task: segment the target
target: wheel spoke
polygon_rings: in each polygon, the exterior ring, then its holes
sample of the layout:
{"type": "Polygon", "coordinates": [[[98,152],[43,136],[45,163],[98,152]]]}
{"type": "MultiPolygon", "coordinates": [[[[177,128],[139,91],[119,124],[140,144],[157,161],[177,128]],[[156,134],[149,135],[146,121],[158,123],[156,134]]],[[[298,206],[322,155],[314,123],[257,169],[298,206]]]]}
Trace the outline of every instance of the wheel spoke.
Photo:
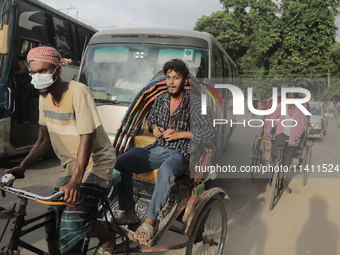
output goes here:
{"type": "Polygon", "coordinates": [[[211,200],[205,207],[201,213],[196,223],[197,224],[193,231],[192,235],[189,239],[187,254],[195,254],[199,255],[204,254],[210,254],[212,255],[221,254],[224,247],[225,238],[226,234],[226,215],[224,206],[222,202],[218,200],[211,200]],[[189,243],[193,240],[193,243],[189,243]]]}

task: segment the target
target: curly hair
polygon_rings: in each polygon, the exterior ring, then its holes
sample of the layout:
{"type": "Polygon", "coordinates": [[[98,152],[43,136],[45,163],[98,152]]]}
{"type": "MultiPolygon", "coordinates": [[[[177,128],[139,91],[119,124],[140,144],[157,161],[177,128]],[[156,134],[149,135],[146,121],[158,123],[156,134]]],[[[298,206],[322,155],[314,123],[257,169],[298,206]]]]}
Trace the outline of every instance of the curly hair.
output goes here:
{"type": "Polygon", "coordinates": [[[177,73],[181,74],[183,78],[187,78],[189,75],[189,69],[187,65],[184,61],[181,60],[176,58],[169,61],[164,64],[163,71],[163,72],[165,76],[169,70],[174,71],[177,73]]]}

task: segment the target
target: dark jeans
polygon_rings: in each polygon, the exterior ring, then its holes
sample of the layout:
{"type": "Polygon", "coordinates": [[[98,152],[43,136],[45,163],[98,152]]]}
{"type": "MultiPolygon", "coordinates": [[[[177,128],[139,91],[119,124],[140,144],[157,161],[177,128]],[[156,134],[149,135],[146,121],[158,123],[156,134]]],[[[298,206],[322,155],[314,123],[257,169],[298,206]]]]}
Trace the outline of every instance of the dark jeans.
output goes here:
{"type": "Polygon", "coordinates": [[[288,146],[288,142],[285,141],[288,140],[289,140],[289,136],[288,136],[283,133],[279,134],[280,135],[275,136],[275,140],[272,144],[271,151],[272,155],[277,156],[277,150],[278,146],[283,145],[284,145],[283,153],[282,164],[284,166],[290,167],[294,154],[296,146],[288,146]]]}
{"type": "Polygon", "coordinates": [[[118,157],[116,162],[115,169],[121,172],[121,182],[117,184],[119,201],[119,210],[125,210],[134,209],[135,205],[133,197],[133,192],[132,173],[140,174],[141,173],[149,172],[155,169],[158,169],[156,182],[153,194],[147,215],[148,218],[152,220],[156,219],[170,194],[171,189],[175,183],[175,178],[183,174],[188,166],[188,159],[180,153],[176,151],[163,148],[159,146],[157,146],[150,148],[134,148],[118,157]]]}

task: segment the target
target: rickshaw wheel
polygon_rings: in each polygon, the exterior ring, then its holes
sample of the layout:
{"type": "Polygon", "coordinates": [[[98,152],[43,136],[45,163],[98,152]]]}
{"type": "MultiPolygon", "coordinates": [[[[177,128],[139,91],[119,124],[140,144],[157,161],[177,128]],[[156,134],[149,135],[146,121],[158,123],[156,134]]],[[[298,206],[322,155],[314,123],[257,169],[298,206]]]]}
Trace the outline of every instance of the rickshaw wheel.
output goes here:
{"type": "MultiPolygon", "coordinates": [[[[278,178],[279,173],[278,171],[274,171],[273,176],[271,182],[272,189],[271,192],[271,196],[270,201],[269,210],[272,210],[273,208],[275,198],[277,195],[280,183],[280,178],[278,178]]],[[[279,166],[279,163],[276,163],[275,166],[279,166]]],[[[275,168],[276,170],[276,167],[275,168]]]]}
{"type": "Polygon", "coordinates": [[[303,176],[303,185],[306,185],[307,183],[309,173],[308,170],[308,166],[307,169],[305,169],[306,167],[309,163],[309,161],[311,157],[311,147],[309,146],[307,146],[304,156],[302,164],[303,176]]]}
{"type": "MultiPolygon", "coordinates": [[[[252,164],[252,166],[259,166],[260,164],[260,160],[262,155],[260,147],[260,142],[259,145],[256,145],[256,149],[257,150],[253,151],[252,164]]],[[[256,174],[256,172],[252,171],[251,174],[251,178],[254,178],[256,174]]]]}
{"type": "Polygon", "coordinates": [[[221,200],[211,199],[205,206],[201,212],[198,218],[191,236],[189,238],[187,247],[186,251],[186,255],[197,254],[201,255],[204,254],[218,255],[222,253],[224,247],[227,231],[227,214],[224,206],[221,200]]]}

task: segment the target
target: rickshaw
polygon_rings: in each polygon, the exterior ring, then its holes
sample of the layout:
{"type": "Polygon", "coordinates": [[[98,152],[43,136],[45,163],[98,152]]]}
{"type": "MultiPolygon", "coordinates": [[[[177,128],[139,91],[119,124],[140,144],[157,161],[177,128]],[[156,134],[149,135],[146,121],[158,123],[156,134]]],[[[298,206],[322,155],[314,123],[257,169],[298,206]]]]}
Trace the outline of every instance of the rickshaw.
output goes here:
{"type": "MultiPolygon", "coordinates": [[[[134,252],[152,252],[174,250],[186,248],[185,254],[222,254],[224,248],[227,231],[227,216],[225,206],[220,198],[227,199],[228,197],[225,191],[217,186],[206,190],[206,184],[216,177],[212,176],[203,179],[201,174],[195,175],[195,179],[191,178],[188,167],[187,172],[176,180],[176,183],[166,203],[158,217],[159,223],[158,231],[151,240],[142,242],[135,239],[134,234],[140,223],[122,226],[118,225],[115,219],[122,212],[118,210],[118,199],[114,186],[100,202],[98,218],[109,229],[118,233],[115,254],[122,253],[126,254],[134,252]],[[168,230],[186,237],[184,241],[179,244],[160,246],[155,246],[168,230]]],[[[9,238],[8,244],[0,254],[20,254],[19,247],[27,249],[36,254],[49,254],[22,240],[21,237],[47,224],[49,220],[37,223],[52,212],[51,211],[27,220],[25,219],[28,200],[33,200],[40,203],[53,205],[66,203],[59,200],[55,201],[62,193],[57,193],[49,197],[44,197],[22,190],[11,187],[15,179],[23,176],[15,176],[8,174],[2,177],[0,184],[0,189],[4,197],[6,192],[11,193],[19,197],[20,201],[19,211],[15,211],[15,205],[10,211],[0,207],[0,218],[8,220],[0,240],[4,235],[10,220],[14,219],[9,238]],[[36,225],[24,229],[30,224],[36,225]]],[[[148,132],[147,123],[147,117],[155,99],[167,91],[165,75],[152,81],[140,91],[128,110],[117,133],[114,145],[117,156],[136,146],[145,146],[155,141],[154,136],[148,132]]],[[[157,175],[157,170],[147,173],[133,176],[134,186],[134,194],[137,213],[142,222],[144,221],[152,195],[157,175]]],[[[212,145],[207,145],[190,154],[190,160],[193,165],[204,166],[209,164],[217,148],[212,145]]],[[[187,80],[187,85],[185,89],[199,93],[200,84],[192,78],[187,80]]],[[[90,238],[85,237],[81,254],[86,254],[97,247],[91,247],[90,238]]],[[[119,175],[115,173],[114,184],[119,180],[119,175]]]]}
{"type": "MultiPolygon", "coordinates": [[[[308,164],[310,164],[312,155],[312,149],[314,142],[313,140],[308,138],[308,134],[312,129],[310,122],[309,116],[307,116],[305,122],[305,128],[303,133],[300,138],[300,143],[295,149],[295,150],[292,162],[292,167],[295,168],[296,172],[303,172],[303,185],[307,185],[308,175],[308,164]]],[[[263,116],[262,120],[265,124],[261,129],[261,133],[255,137],[252,150],[253,154],[251,159],[252,163],[252,166],[263,166],[268,164],[268,161],[271,156],[271,149],[273,138],[264,138],[267,123],[264,121],[271,116],[263,116]]],[[[269,211],[273,209],[274,202],[277,197],[282,193],[282,188],[281,184],[283,177],[282,171],[273,171],[270,182],[270,184],[272,187],[269,207],[269,211]]],[[[273,168],[279,169],[282,159],[283,150],[283,146],[278,146],[278,153],[273,163],[273,168]]],[[[272,105],[272,100],[268,100],[265,108],[270,109],[272,105]]],[[[251,172],[251,177],[254,178],[256,174],[256,170],[251,172]]],[[[273,136],[275,132],[275,127],[273,127],[271,136],[273,136]]],[[[304,105],[308,110],[308,104],[304,105]]],[[[281,99],[278,99],[278,104],[280,103],[281,99]]]]}
{"type": "MultiPolygon", "coordinates": [[[[227,216],[225,206],[221,200],[215,198],[218,194],[223,200],[228,198],[225,191],[218,187],[206,189],[206,184],[215,177],[210,176],[203,180],[200,175],[195,176],[195,181],[190,176],[189,167],[185,174],[177,179],[176,183],[166,204],[158,217],[159,225],[157,233],[151,240],[144,242],[135,240],[133,234],[141,223],[132,225],[118,226],[114,220],[123,212],[118,210],[118,197],[113,193],[109,196],[111,200],[109,212],[106,216],[120,235],[122,251],[127,252],[145,252],[162,251],[186,248],[186,254],[222,254],[225,242],[227,230],[227,216]],[[187,237],[187,240],[180,244],[165,246],[155,246],[168,230],[187,237]],[[128,240],[138,243],[134,248],[129,247],[128,240]]],[[[134,147],[144,147],[155,142],[156,138],[148,132],[147,119],[151,108],[156,98],[167,91],[165,76],[161,76],[153,80],[140,91],[125,114],[115,138],[113,145],[118,156],[134,147]]],[[[157,175],[157,169],[151,172],[133,175],[134,195],[137,213],[142,223],[145,219],[151,199],[157,175]]],[[[216,150],[213,145],[209,145],[190,154],[190,165],[197,165],[201,166],[208,165],[212,159],[216,150]]],[[[200,94],[200,84],[195,78],[187,79],[185,89],[193,93],[200,94]]]]}

